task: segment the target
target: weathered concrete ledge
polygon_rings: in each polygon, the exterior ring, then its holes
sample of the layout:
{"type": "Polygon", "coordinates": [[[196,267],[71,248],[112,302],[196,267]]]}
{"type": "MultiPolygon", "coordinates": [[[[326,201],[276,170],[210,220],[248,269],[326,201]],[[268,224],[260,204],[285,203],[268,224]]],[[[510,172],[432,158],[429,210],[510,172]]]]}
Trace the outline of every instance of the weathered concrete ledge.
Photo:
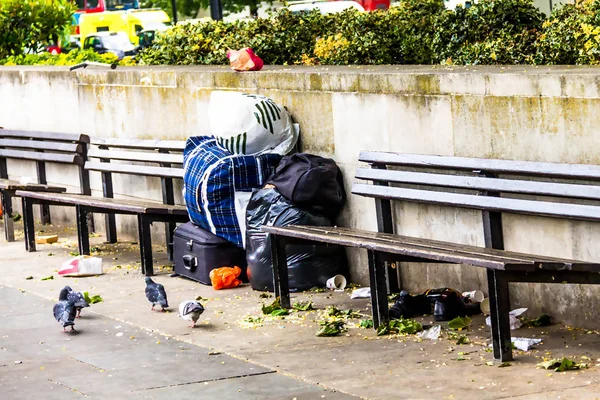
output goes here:
{"type": "MultiPolygon", "coordinates": [[[[302,150],[335,158],[344,170],[348,189],[352,183],[358,152],[364,149],[417,153],[541,161],[598,164],[600,160],[600,68],[580,67],[380,66],[314,67],[292,66],[266,67],[262,72],[236,73],[224,66],[194,67],[139,67],[70,71],[65,67],[0,67],[0,127],[87,133],[107,137],[180,139],[211,133],[207,118],[209,95],[214,90],[234,90],[265,94],[286,106],[301,125],[302,150]]],[[[507,249],[588,260],[600,260],[599,224],[509,215],[504,219],[507,249]]],[[[517,284],[512,289],[514,304],[529,306],[536,312],[544,311],[567,322],[598,328],[596,310],[600,308],[600,289],[575,285],[517,284]]],[[[399,233],[483,246],[479,212],[403,204],[396,207],[399,233]]],[[[418,290],[433,286],[450,286],[459,289],[486,288],[485,273],[472,268],[429,265],[405,266],[402,276],[407,289],[418,290]]],[[[373,200],[352,196],[339,222],[346,226],[375,229],[373,200]]],[[[115,191],[123,196],[160,199],[160,184],[153,179],[115,179],[115,191]]],[[[56,166],[48,171],[48,180],[55,183],[76,182],[74,171],[56,166]]],[[[353,252],[352,279],[367,282],[364,255],[353,252]]],[[[32,166],[11,164],[8,169],[21,176],[33,173],[32,166]]],[[[135,232],[135,221],[119,217],[122,232],[135,232]]],[[[99,177],[93,174],[93,186],[98,192],[101,188],[99,177]]],[[[70,214],[57,211],[55,219],[65,218],[70,214]]]]}

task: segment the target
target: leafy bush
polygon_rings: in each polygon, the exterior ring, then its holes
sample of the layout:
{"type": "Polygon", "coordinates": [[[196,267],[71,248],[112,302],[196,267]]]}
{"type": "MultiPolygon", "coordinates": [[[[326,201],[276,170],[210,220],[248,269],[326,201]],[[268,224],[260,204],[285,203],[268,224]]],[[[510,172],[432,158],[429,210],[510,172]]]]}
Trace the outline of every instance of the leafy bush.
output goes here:
{"type": "Polygon", "coordinates": [[[71,18],[75,9],[74,4],[71,0],[0,0],[0,59],[22,54],[27,50],[34,52],[40,51],[45,43],[58,42],[60,37],[65,37],[71,24],[71,18]]]}
{"type": "Polygon", "coordinates": [[[541,34],[537,43],[536,64],[599,64],[600,58],[600,0],[585,0],[572,4],[567,4],[553,11],[549,18],[544,22],[541,34]]]}
{"type": "Polygon", "coordinates": [[[544,16],[533,4],[531,0],[481,0],[467,9],[460,6],[453,11],[446,11],[441,13],[436,23],[436,31],[434,41],[434,50],[437,56],[436,61],[441,63],[464,64],[518,64],[531,63],[538,31],[541,29],[544,16]]]}
{"type": "MultiPolygon", "coordinates": [[[[109,64],[117,62],[118,57],[111,53],[99,54],[91,50],[74,50],[68,53],[62,53],[57,55],[53,55],[49,53],[31,54],[12,56],[6,58],[0,61],[0,65],[10,66],[19,65],[48,65],[65,66],[78,64],[85,61],[98,62],[109,64]]],[[[117,63],[119,65],[134,65],[135,63],[131,57],[127,57],[117,63]]]]}

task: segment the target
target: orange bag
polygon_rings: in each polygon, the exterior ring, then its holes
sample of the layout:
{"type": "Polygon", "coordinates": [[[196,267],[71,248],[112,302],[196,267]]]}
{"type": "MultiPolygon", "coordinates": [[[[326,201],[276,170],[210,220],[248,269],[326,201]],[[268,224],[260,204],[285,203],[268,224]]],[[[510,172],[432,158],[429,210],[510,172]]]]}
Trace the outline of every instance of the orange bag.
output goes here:
{"type": "Polygon", "coordinates": [[[212,270],[209,275],[213,288],[217,290],[229,288],[233,288],[238,286],[242,283],[241,280],[237,279],[241,273],[241,269],[235,265],[233,268],[229,267],[225,267],[217,268],[212,270]]]}

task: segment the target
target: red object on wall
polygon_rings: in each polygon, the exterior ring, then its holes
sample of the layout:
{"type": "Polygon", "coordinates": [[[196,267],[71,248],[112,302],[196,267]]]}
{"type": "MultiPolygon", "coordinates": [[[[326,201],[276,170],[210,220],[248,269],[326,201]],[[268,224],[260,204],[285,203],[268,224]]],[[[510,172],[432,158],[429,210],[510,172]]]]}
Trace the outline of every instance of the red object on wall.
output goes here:
{"type": "Polygon", "coordinates": [[[361,4],[366,11],[371,11],[380,9],[382,10],[389,9],[390,5],[390,0],[357,0],[357,2],[361,4]]]}

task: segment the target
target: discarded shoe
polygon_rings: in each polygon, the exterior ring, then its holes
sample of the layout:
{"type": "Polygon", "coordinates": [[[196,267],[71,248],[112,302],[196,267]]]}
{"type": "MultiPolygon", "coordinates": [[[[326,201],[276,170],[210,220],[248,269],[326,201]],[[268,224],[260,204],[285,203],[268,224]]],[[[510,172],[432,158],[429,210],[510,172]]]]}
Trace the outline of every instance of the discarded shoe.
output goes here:
{"type": "Polygon", "coordinates": [[[468,304],[464,302],[460,293],[454,290],[446,288],[441,289],[436,289],[426,292],[428,299],[434,302],[434,321],[448,321],[460,316],[460,317],[476,315],[481,313],[480,303],[470,303],[468,304]]]}

